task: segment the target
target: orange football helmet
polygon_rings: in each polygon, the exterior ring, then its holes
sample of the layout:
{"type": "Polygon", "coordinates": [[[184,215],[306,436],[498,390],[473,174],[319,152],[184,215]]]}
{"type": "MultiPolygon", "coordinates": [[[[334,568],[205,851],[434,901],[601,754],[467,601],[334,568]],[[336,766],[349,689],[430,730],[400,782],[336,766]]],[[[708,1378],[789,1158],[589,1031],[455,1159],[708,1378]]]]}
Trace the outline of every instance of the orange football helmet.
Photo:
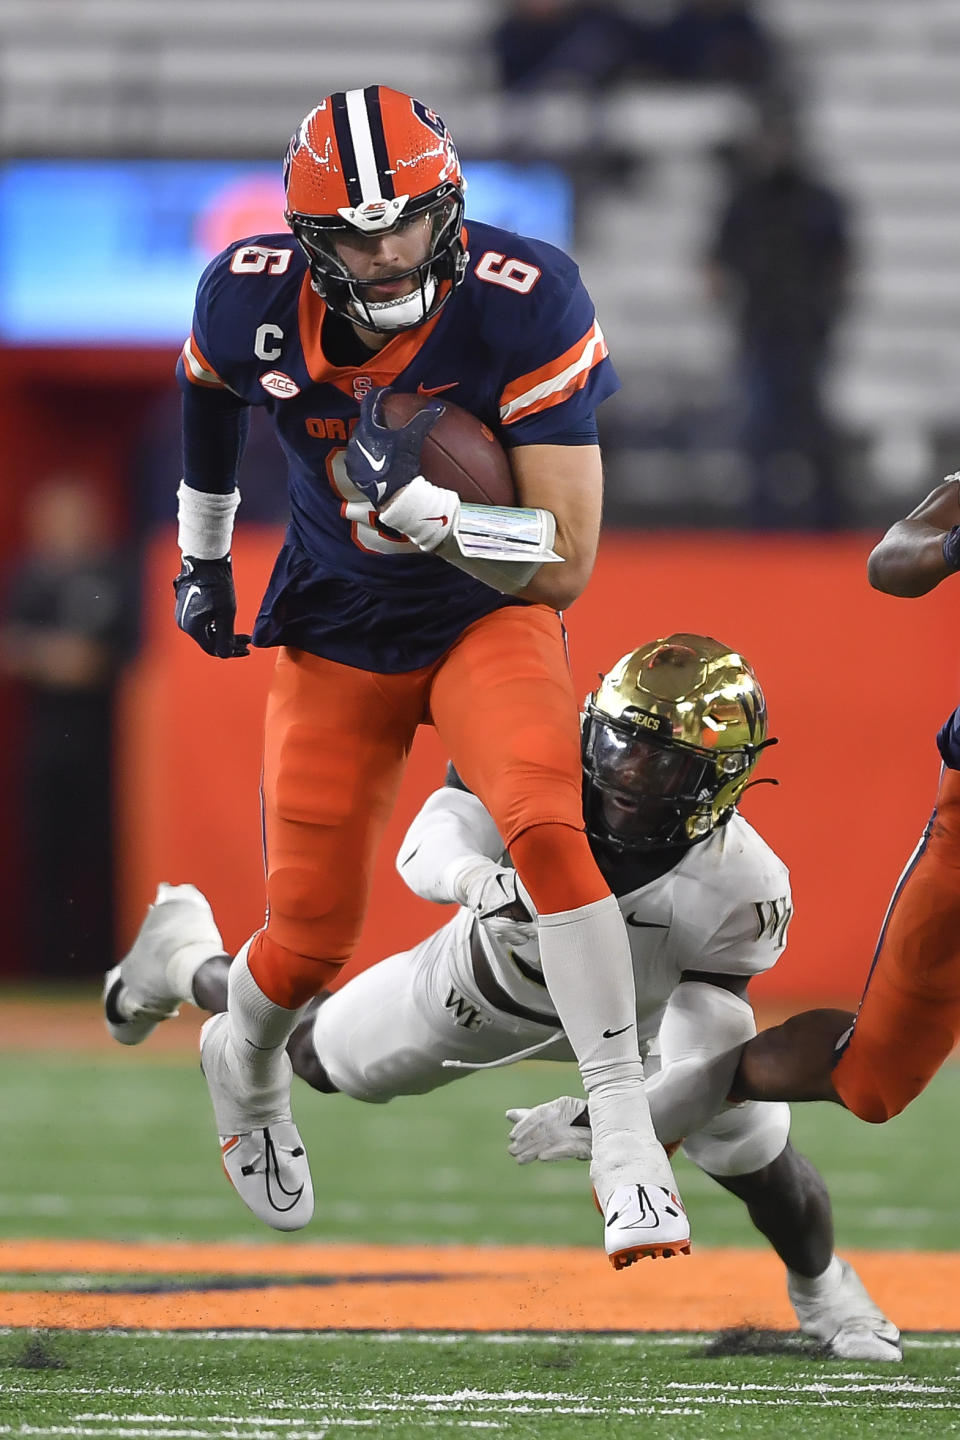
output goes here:
{"type": "Polygon", "coordinates": [[[465,187],[456,147],[442,119],[418,99],[381,85],[328,95],[303,121],[291,141],[284,160],[285,218],[308,257],[312,282],[331,310],[373,331],[391,332],[418,326],[440,309],[463,278],[468,257],[461,237],[465,187]],[[336,249],[337,236],[377,236],[397,229],[422,216],[429,216],[429,248],[425,260],[391,280],[414,277],[413,292],[385,301],[374,301],[367,292],[378,283],[351,275],[336,249]]]}

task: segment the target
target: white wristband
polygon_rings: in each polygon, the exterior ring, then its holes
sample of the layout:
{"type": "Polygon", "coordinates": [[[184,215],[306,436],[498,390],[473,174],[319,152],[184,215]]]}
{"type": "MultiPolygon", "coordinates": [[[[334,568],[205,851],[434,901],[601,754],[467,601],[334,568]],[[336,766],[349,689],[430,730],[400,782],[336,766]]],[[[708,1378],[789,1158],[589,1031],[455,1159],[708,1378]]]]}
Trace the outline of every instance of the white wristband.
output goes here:
{"type": "Polygon", "coordinates": [[[241,499],[239,490],[235,489],[227,495],[196,490],[181,481],[178,491],[178,542],[181,553],[199,559],[221,559],[230,551],[236,511],[241,499]]]}
{"type": "Polygon", "coordinates": [[[379,511],[379,517],[384,523],[407,537],[420,549],[428,552],[434,550],[452,530],[461,506],[456,492],[434,485],[422,476],[416,476],[379,511]]]}

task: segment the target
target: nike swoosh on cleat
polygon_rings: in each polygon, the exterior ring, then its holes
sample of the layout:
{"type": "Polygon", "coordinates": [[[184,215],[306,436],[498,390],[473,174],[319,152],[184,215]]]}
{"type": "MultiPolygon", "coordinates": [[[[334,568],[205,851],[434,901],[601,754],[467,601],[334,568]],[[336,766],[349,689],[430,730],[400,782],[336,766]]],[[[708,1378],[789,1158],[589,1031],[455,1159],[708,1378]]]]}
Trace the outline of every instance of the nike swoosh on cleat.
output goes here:
{"type": "Polygon", "coordinates": [[[281,1213],[294,1208],[299,1201],[305,1188],[303,1184],[295,1191],[287,1191],[280,1180],[279,1161],[269,1128],[265,1128],[263,1132],[265,1141],[266,1155],[266,1186],[267,1198],[272,1208],[281,1213]],[[290,1202],[286,1205],[278,1204],[271,1191],[271,1177],[279,1191],[290,1202]]]}
{"type": "Polygon", "coordinates": [[[359,440],[356,440],[357,447],[375,472],[378,473],[383,470],[386,462],[386,456],[381,457],[379,461],[375,459],[359,440]]]}
{"type": "Polygon", "coordinates": [[[631,1023],[617,1030],[605,1029],[602,1033],[603,1038],[613,1038],[618,1035],[624,1033],[632,1027],[632,1021],[631,1023]]]}
{"type": "Polygon", "coordinates": [[[455,387],[460,383],[458,382],[450,382],[437,386],[425,386],[422,382],[417,385],[417,393],[429,396],[433,396],[455,387]]]}
{"type": "Polygon", "coordinates": [[[635,928],[653,928],[670,929],[669,924],[654,922],[649,922],[635,918],[635,914],[632,913],[626,916],[626,923],[635,928]]]}

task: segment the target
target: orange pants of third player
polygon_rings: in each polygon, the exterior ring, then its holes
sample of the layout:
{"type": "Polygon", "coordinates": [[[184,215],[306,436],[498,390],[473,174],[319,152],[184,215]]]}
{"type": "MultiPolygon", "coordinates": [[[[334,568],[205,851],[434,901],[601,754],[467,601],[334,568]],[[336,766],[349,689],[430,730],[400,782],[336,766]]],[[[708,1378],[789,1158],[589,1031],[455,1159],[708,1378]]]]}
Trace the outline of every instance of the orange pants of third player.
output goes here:
{"type": "Polygon", "coordinates": [[[899,1113],[925,1088],[960,1039],[960,772],[944,767],[935,810],[923,838],[898,885],[890,905],[850,1040],[832,1072],[834,1086],[847,1108],[864,1120],[880,1123],[899,1113]]]}
{"type": "Polygon", "coordinates": [[[583,833],[578,713],[558,615],[544,606],[501,608],[473,623],[435,664],[409,673],[375,674],[294,650],[281,650],[267,704],[263,794],[269,921],[250,949],[250,968],[264,992],[277,1003],[295,1008],[319,990],[356,948],[368,901],[375,853],[396,798],[405,762],[420,723],[433,723],[464,783],[484,801],[541,914],[576,908],[608,894],[583,833]]]}

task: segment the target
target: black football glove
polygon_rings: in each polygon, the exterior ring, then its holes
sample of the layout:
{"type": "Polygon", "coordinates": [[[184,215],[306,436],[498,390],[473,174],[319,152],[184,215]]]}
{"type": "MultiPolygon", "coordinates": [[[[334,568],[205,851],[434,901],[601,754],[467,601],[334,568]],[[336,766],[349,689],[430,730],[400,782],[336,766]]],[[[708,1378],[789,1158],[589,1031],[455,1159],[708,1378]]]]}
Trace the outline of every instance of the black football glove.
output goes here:
{"type": "Polygon", "coordinates": [[[360,417],[346,448],[345,466],[348,477],[377,510],[386,505],[398,491],[421,473],[421,449],[425,438],[445,409],[441,401],[431,401],[404,426],[393,430],[383,420],[381,402],[389,387],[380,387],[369,390],[361,403],[360,417]]]}
{"type": "Polygon", "coordinates": [[[221,658],[232,658],[248,655],[251,636],[234,634],[236,602],[231,559],[229,555],[221,559],[205,560],[183,555],[181,572],[172,582],[176,597],[175,614],[177,626],[193,638],[207,654],[221,658]]]}

